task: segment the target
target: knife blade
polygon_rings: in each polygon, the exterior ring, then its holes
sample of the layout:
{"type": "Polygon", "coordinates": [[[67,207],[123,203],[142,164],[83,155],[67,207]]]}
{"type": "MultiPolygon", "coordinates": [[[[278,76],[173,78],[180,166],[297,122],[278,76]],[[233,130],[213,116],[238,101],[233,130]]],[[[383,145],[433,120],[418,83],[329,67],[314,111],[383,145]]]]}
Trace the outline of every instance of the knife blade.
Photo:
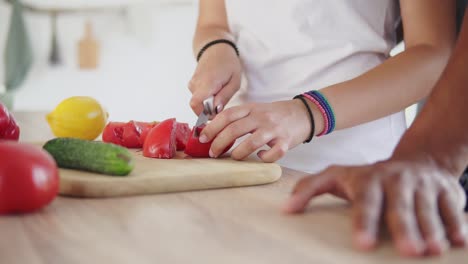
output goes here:
{"type": "MultiPolygon", "coordinates": [[[[196,128],[200,127],[207,123],[211,116],[213,116],[215,114],[214,103],[214,96],[211,96],[203,101],[203,104],[204,108],[200,115],[199,116],[195,125],[196,128]]],[[[199,136],[197,130],[198,129],[194,129],[194,133],[195,137],[198,137],[199,136]]]]}
{"type": "Polygon", "coordinates": [[[199,127],[207,123],[208,119],[209,121],[209,116],[204,113],[206,112],[202,112],[199,116],[195,125],[195,127],[199,127]]]}

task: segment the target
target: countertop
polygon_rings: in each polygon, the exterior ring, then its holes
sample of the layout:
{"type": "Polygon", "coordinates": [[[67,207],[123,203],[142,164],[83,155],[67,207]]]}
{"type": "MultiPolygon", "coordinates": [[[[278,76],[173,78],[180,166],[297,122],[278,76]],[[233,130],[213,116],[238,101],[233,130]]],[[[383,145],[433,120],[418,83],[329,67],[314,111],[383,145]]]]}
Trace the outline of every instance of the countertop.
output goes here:
{"type": "MultiPolygon", "coordinates": [[[[368,254],[358,252],[352,249],[350,212],[349,207],[344,201],[328,196],[315,200],[304,215],[291,216],[282,214],[279,209],[288,196],[293,186],[305,173],[283,168],[283,176],[277,183],[259,186],[108,199],[82,199],[59,197],[49,206],[37,213],[0,217],[0,263],[24,263],[175,263],[319,263],[465,263],[468,258],[468,250],[452,250],[442,257],[427,259],[423,262],[405,259],[398,257],[387,237],[376,252],[368,254]]],[[[14,113],[21,127],[21,141],[41,141],[52,137],[45,121],[43,113],[24,113],[14,113]]]]}

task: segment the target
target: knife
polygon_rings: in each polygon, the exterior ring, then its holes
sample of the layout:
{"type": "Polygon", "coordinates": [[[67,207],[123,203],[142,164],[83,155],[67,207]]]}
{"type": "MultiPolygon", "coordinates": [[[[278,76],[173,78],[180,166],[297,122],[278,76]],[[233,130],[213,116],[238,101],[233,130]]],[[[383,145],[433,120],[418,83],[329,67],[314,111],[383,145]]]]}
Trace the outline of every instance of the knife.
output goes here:
{"type": "Polygon", "coordinates": [[[210,118],[216,114],[216,111],[214,107],[214,96],[211,96],[203,101],[203,110],[199,116],[195,125],[194,134],[195,137],[199,137],[199,134],[197,129],[196,128],[200,127],[206,124],[210,118]]]}

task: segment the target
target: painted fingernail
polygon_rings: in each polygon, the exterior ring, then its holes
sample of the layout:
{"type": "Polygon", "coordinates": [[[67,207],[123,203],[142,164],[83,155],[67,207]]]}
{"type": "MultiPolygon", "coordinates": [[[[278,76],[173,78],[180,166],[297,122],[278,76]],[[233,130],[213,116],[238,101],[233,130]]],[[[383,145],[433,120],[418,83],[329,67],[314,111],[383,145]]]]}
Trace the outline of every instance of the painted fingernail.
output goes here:
{"type": "Polygon", "coordinates": [[[292,208],[294,207],[294,203],[293,203],[291,198],[289,198],[283,205],[281,209],[283,211],[281,212],[287,213],[291,213],[293,212],[292,208]]]}
{"type": "Polygon", "coordinates": [[[199,140],[200,143],[207,143],[208,141],[207,136],[203,134],[204,135],[200,135],[199,140]]]}
{"type": "Polygon", "coordinates": [[[425,246],[420,243],[415,241],[401,240],[397,242],[397,247],[400,253],[404,256],[412,257],[421,256],[424,252],[424,247],[425,246]]]}
{"type": "Polygon", "coordinates": [[[452,239],[455,246],[460,247],[464,247],[468,246],[467,239],[467,237],[466,232],[461,231],[457,231],[459,232],[456,232],[452,235],[452,239]]]}
{"type": "Polygon", "coordinates": [[[215,110],[217,115],[219,113],[223,110],[223,105],[221,104],[219,104],[216,108],[215,110]]]}
{"type": "Polygon", "coordinates": [[[215,158],[214,154],[210,148],[209,152],[209,156],[212,158],[215,158]]]}
{"type": "Polygon", "coordinates": [[[289,197],[285,204],[283,204],[282,211],[286,213],[292,214],[295,213],[299,213],[304,211],[304,208],[300,205],[302,205],[300,197],[297,195],[291,195],[293,196],[289,197]]]}
{"type": "Polygon", "coordinates": [[[375,245],[375,239],[367,233],[365,232],[358,232],[355,236],[355,242],[359,249],[364,250],[368,250],[372,249],[375,245]]]}
{"type": "Polygon", "coordinates": [[[445,239],[428,238],[426,242],[426,250],[428,255],[439,255],[441,254],[449,248],[449,244],[447,240],[445,239]]]}

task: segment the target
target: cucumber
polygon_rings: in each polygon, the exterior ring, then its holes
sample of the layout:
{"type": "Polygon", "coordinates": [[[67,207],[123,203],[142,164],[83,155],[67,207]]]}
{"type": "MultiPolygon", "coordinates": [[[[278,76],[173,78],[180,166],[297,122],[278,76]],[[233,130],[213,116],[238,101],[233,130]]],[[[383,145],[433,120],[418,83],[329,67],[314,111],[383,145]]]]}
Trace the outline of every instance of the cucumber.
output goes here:
{"type": "Polygon", "coordinates": [[[122,176],[128,175],[134,169],[134,164],[132,155],[128,149],[114,144],[101,142],[91,141],[73,138],[56,138],[46,142],[47,143],[42,147],[51,154],[60,168],[64,168],[82,170],[100,173],[109,175],[122,176]]]}

